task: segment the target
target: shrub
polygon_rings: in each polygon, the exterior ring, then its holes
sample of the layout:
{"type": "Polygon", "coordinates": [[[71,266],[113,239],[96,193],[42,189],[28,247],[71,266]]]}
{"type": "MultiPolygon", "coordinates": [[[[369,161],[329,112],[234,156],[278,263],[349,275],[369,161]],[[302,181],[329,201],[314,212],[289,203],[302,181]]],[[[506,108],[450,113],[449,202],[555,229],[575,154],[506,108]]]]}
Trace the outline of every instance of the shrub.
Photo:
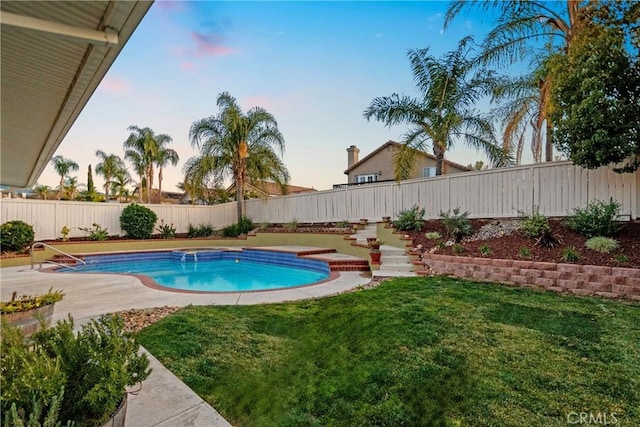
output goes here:
{"type": "Polygon", "coordinates": [[[79,227],[79,230],[83,231],[87,233],[90,240],[97,241],[103,241],[108,239],[108,229],[103,229],[98,223],[93,223],[93,229],[86,227],[87,228],[79,227]]]}
{"type": "Polygon", "coordinates": [[[465,252],[465,249],[463,245],[459,243],[455,243],[453,246],[453,249],[454,253],[459,254],[461,254],[465,252]]]}
{"type": "Polygon", "coordinates": [[[163,239],[171,239],[175,237],[176,231],[176,227],[172,224],[165,224],[163,219],[162,219],[159,225],[156,229],[160,234],[163,239]]]}
{"type": "Polygon", "coordinates": [[[531,214],[526,214],[520,211],[520,227],[524,235],[531,238],[537,238],[550,231],[550,227],[548,218],[539,213],[538,207],[534,207],[531,214]]]}
{"type": "Polygon", "coordinates": [[[521,247],[518,252],[518,257],[523,258],[529,258],[531,254],[530,249],[526,247],[521,247]]]}
{"type": "Polygon", "coordinates": [[[607,237],[600,236],[596,236],[589,239],[585,242],[585,246],[589,249],[602,253],[608,254],[618,248],[618,242],[614,239],[607,237]]]}
{"type": "MultiPolygon", "coordinates": [[[[9,411],[5,411],[4,425],[8,426],[25,427],[62,427],[62,423],[59,419],[59,413],[64,391],[62,386],[59,394],[52,397],[50,402],[43,405],[40,400],[34,397],[31,407],[31,411],[27,412],[23,407],[19,412],[16,402],[12,403],[9,411]],[[43,417],[43,412],[48,407],[46,414],[43,417]]],[[[65,425],[67,427],[75,427],[75,423],[69,419],[65,425]]]]}
{"type": "Polygon", "coordinates": [[[245,234],[252,230],[253,230],[254,226],[250,218],[246,217],[242,217],[240,221],[236,224],[234,224],[224,228],[222,231],[224,237],[237,237],[241,235],[241,234],[245,234]]]}
{"type": "Polygon", "coordinates": [[[149,361],[145,354],[139,354],[139,345],[123,332],[124,322],[120,316],[107,315],[97,319],[93,319],[75,334],[73,319],[69,316],[68,320],[61,320],[55,326],[38,332],[32,336],[37,348],[41,348],[52,360],[58,359],[65,376],[64,398],[61,405],[60,415],[62,419],[74,420],[82,425],[98,425],[103,422],[114,412],[124,395],[125,387],[134,385],[146,379],[151,371],[148,369],[149,361]]]}
{"type": "MultiPolygon", "coordinates": [[[[35,402],[49,402],[59,393],[65,382],[65,375],[61,366],[61,361],[58,357],[51,358],[41,347],[30,348],[31,343],[27,341],[18,328],[2,321],[2,338],[1,342],[2,358],[1,380],[2,384],[0,399],[1,405],[0,409],[3,414],[9,413],[13,405],[19,412],[30,414],[36,412],[35,402]]],[[[5,425],[14,425],[9,423],[5,425]]]]}
{"type": "Polygon", "coordinates": [[[5,301],[0,302],[0,313],[9,313],[26,311],[32,309],[48,305],[53,304],[62,300],[64,296],[63,291],[54,291],[51,287],[46,294],[38,295],[39,296],[24,295],[17,299],[17,293],[14,292],[10,301],[4,302],[5,301]]]}
{"type": "Polygon", "coordinates": [[[469,212],[460,213],[460,208],[458,207],[446,212],[441,211],[439,215],[444,226],[449,236],[454,239],[455,242],[460,242],[462,238],[471,234],[472,232],[472,227],[468,218],[469,212]]]}
{"type": "Polygon", "coordinates": [[[298,228],[299,224],[299,223],[295,218],[290,221],[290,222],[285,224],[285,228],[290,230],[298,228]]]}
{"type": "Polygon", "coordinates": [[[625,263],[629,262],[629,258],[626,254],[622,253],[619,254],[615,256],[615,260],[620,263],[625,263]]]}
{"type": "Polygon", "coordinates": [[[479,249],[482,255],[484,256],[488,256],[492,254],[492,252],[490,248],[487,244],[483,244],[479,249]]]}
{"type": "Polygon", "coordinates": [[[127,236],[136,239],[146,239],[150,238],[157,220],[157,215],[149,208],[133,203],[126,207],[123,211],[120,217],[120,221],[121,227],[125,232],[127,236]]]}
{"type": "Polygon", "coordinates": [[[562,250],[561,260],[565,262],[569,262],[569,263],[578,261],[580,257],[580,253],[572,246],[569,246],[562,250]]]}
{"type": "Polygon", "coordinates": [[[425,237],[428,239],[432,240],[436,240],[441,238],[441,235],[437,232],[427,232],[429,233],[425,233],[425,237]]]}
{"type": "Polygon", "coordinates": [[[424,226],[424,222],[425,208],[419,208],[416,204],[411,208],[400,212],[396,221],[393,221],[393,225],[397,230],[404,231],[421,231],[424,226]]]}
{"type": "Polygon", "coordinates": [[[208,224],[201,224],[198,226],[194,226],[191,224],[189,224],[188,229],[188,237],[193,238],[204,237],[208,237],[212,235],[215,230],[213,226],[208,224]]]}
{"type": "Polygon", "coordinates": [[[337,223],[335,224],[336,228],[351,228],[351,225],[349,221],[345,220],[344,220],[337,223]]]}
{"type": "Polygon", "coordinates": [[[578,208],[574,209],[574,213],[567,218],[568,226],[582,235],[588,238],[596,236],[613,236],[620,228],[620,224],[617,220],[621,206],[611,198],[608,203],[603,201],[597,200],[588,203],[584,209],[578,208]]]}
{"type": "Polygon", "coordinates": [[[0,228],[0,249],[3,251],[22,251],[33,243],[34,239],[34,231],[32,226],[20,220],[5,222],[0,228]]]}

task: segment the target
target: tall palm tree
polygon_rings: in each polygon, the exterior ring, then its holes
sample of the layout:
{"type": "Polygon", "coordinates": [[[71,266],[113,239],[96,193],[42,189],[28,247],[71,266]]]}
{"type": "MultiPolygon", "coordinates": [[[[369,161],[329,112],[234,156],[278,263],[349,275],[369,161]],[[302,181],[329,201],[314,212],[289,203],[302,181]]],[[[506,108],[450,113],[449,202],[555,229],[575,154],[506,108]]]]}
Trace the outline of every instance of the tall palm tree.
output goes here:
{"type": "Polygon", "coordinates": [[[220,110],[217,116],[213,116],[199,120],[193,123],[190,129],[191,145],[200,149],[200,155],[189,159],[184,168],[185,182],[202,186],[208,179],[219,183],[229,176],[235,185],[238,221],[244,216],[244,191],[246,182],[257,185],[265,181],[274,182],[284,189],[289,181],[288,170],[274,150],[284,151],[284,139],[277,126],[277,121],[273,115],[261,107],[254,107],[244,113],[235,98],[223,91],[217,98],[217,105],[220,110]]]}
{"type": "Polygon", "coordinates": [[[159,201],[161,204],[162,200],[162,191],[163,169],[166,166],[170,164],[174,166],[178,165],[179,157],[178,153],[174,150],[170,148],[165,147],[166,144],[171,142],[172,140],[169,136],[163,135],[167,138],[158,138],[158,149],[155,162],[158,169],[158,179],[159,201]]]}
{"type": "Polygon", "coordinates": [[[368,121],[372,118],[383,122],[388,126],[406,123],[415,126],[404,135],[403,145],[394,157],[396,180],[407,179],[415,165],[417,153],[426,151],[429,142],[436,157],[436,175],[442,175],[445,154],[460,137],[468,146],[484,151],[493,165],[500,166],[510,163],[509,154],[500,148],[495,141],[491,124],[489,120],[472,109],[474,105],[490,88],[491,79],[479,72],[473,74],[472,61],[467,58],[470,51],[471,38],[467,37],[460,42],[456,50],[448,53],[439,59],[429,55],[428,49],[411,50],[408,54],[417,88],[420,92],[420,98],[414,98],[394,94],[390,96],[375,98],[364,112],[364,116],[368,121]]]}
{"type": "MultiPolygon", "coordinates": [[[[593,1],[568,0],[552,2],[545,1],[499,0],[478,2],[478,1],[455,0],[451,4],[445,16],[445,29],[463,10],[477,6],[484,10],[496,10],[500,15],[496,27],[489,32],[482,44],[484,49],[478,60],[484,64],[503,65],[527,58],[531,59],[533,69],[540,69],[541,63],[557,52],[566,53],[577,33],[584,27],[586,15],[584,11],[595,6],[593,1]]],[[[553,127],[548,115],[553,81],[551,72],[541,75],[538,83],[540,99],[538,105],[543,109],[537,113],[536,132],[541,133],[544,127],[546,131],[545,154],[545,161],[553,161],[552,131],[553,127]]]]}
{"type": "Polygon", "coordinates": [[[143,188],[146,188],[146,180],[145,175],[146,167],[142,155],[136,151],[132,149],[125,150],[125,159],[129,160],[138,176],[139,180],[137,185],[138,201],[141,202],[143,201],[143,188]]]}
{"type": "Polygon", "coordinates": [[[128,129],[131,133],[124,143],[125,153],[125,157],[130,159],[136,163],[136,168],[138,171],[138,166],[144,168],[144,174],[141,178],[141,182],[146,181],[146,192],[147,202],[150,201],[153,185],[154,167],[158,153],[159,145],[168,143],[172,140],[169,136],[164,134],[156,135],[154,131],[149,127],[141,128],[132,124],[128,129]]]}
{"type": "Polygon", "coordinates": [[[62,199],[62,195],[64,188],[64,181],[68,174],[72,172],[78,171],[79,167],[77,163],[72,160],[64,158],[62,155],[58,155],[52,158],[51,162],[57,174],[60,175],[60,179],[58,196],[58,200],[62,199]]]}
{"type": "Polygon", "coordinates": [[[101,150],[97,150],[95,154],[102,161],[96,165],[95,171],[104,178],[105,182],[104,186],[105,192],[105,198],[108,203],[111,194],[110,189],[113,177],[121,170],[126,168],[124,163],[120,157],[114,154],[108,154],[101,150]]]}

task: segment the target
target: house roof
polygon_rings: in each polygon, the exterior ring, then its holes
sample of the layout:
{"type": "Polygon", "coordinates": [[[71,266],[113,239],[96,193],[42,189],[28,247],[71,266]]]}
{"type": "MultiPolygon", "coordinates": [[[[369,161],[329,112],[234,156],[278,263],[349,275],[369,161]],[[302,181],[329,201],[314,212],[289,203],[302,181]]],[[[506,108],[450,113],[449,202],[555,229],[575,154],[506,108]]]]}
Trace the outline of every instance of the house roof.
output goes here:
{"type": "MultiPolygon", "coordinates": [[[[283,195],[283,193],[278,185],[272,182],[264,182],[257,185],[252,185],[248,183],[245,184],[246,188],[250,189],[268,196],[278,196],[283,195]]],[[[292,194],[312,192],[316,192],[317,190],[313,188],[291,185],[286,185],[287,190],[286,194],[290,195],[292,194]]],[[[233,191],[235,188],[235,183],[228,187],[227,191],[233,191]]]]}
{"type": "Polygon", "coordinates": [[[1,140],[0,184],[15,187],[29,187],[34,184],[49,162],[56,150],[131,35],[151,6],[152,1],[18,1],[4,0],[0,2],[1,42],[1,140]]]}
{"type": "MultiPolygon", "coordinates": [[[[403,145],[393,140],[390,140],[385,143],[369,154],[345,170],[344,173],[348,175],[351,171],[357,167],[362,165],[374,156],[389,146],[394,146],[399,148],[403,145]]],[[[472,170],[468,168],[468,167],[445,159],[444,162],[449,165],[465,170],[472,170]]],[[[418,151],[418,154],[425,157],[433,160],[437,160],[436,156],[422,151],[418,151]]]]}

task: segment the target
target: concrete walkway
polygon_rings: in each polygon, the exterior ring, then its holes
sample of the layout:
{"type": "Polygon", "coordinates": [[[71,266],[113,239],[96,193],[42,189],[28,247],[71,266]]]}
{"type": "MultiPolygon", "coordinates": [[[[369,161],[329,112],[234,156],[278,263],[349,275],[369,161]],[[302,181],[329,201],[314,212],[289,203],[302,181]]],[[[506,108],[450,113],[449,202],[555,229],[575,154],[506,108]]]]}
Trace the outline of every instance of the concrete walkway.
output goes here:
{"type": "MultiPolygon", "coordinates": [[[[335,295],[369,283],[370,279],[357,272],[341,272],[337,279],[322,284],[290,289],[247,293],[189,294],[153,289],[143,285],[137,278],[124,275],[99,274],[57,273],[38,272],[27,267],[0,268],[0,298],[7,301],[15,290],[20,295],[34,295],[46,292],[50,288],[64,291],[66,297],[55,306],[54,322],[71,314],[76,324],[81,325],[102,314],[136,308],[146,308],[166,306],[207,305],[247,305],[300,300],[335,295]]],[[[215,410],[150,355],[152,374],[144,381],[142,390],[129,398],[127,414],[127,426],[148,427],[159,426],[166,427],[181,426],[202,427],[231,426],[215,410]]]]}

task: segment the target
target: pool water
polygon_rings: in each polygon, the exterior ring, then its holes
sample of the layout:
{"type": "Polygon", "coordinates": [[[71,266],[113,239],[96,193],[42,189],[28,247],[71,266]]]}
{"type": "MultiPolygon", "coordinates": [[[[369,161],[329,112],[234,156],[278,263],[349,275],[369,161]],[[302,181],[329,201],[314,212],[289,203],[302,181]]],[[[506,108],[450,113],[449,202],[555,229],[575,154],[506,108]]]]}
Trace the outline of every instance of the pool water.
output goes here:
{"type": "Polygon", "coordinates": [[[233,292],[268,290],[301,286],[324,280],[330,275],[325,263],[308,260],[299,261],[291,254],[278,254],[270,257],[275,263],[257,262],[245,253],[237,253],[219,252],[209,259],[201,254],[197,260],[192,255],[185,260],[185,256],[177,257],[175,251],[172,257],[170,253],[163,257],[159,257],[155,254],[145,257],[138,253],[135,260],[128,261],[119,256],[117,263],[110,260],[108,255],[102,257],[97,261],[87,259],[87,265],[74,270],[66,268],[57,271],[64,272],[87,273],[111,273],[144,275],[150,277],[159,285],[167,288],[190,291],[233,292]],[[296,262],[302,265],[295,266],[296,262]],[[289,265],[277,265],[277,263],[289,265]]]}

